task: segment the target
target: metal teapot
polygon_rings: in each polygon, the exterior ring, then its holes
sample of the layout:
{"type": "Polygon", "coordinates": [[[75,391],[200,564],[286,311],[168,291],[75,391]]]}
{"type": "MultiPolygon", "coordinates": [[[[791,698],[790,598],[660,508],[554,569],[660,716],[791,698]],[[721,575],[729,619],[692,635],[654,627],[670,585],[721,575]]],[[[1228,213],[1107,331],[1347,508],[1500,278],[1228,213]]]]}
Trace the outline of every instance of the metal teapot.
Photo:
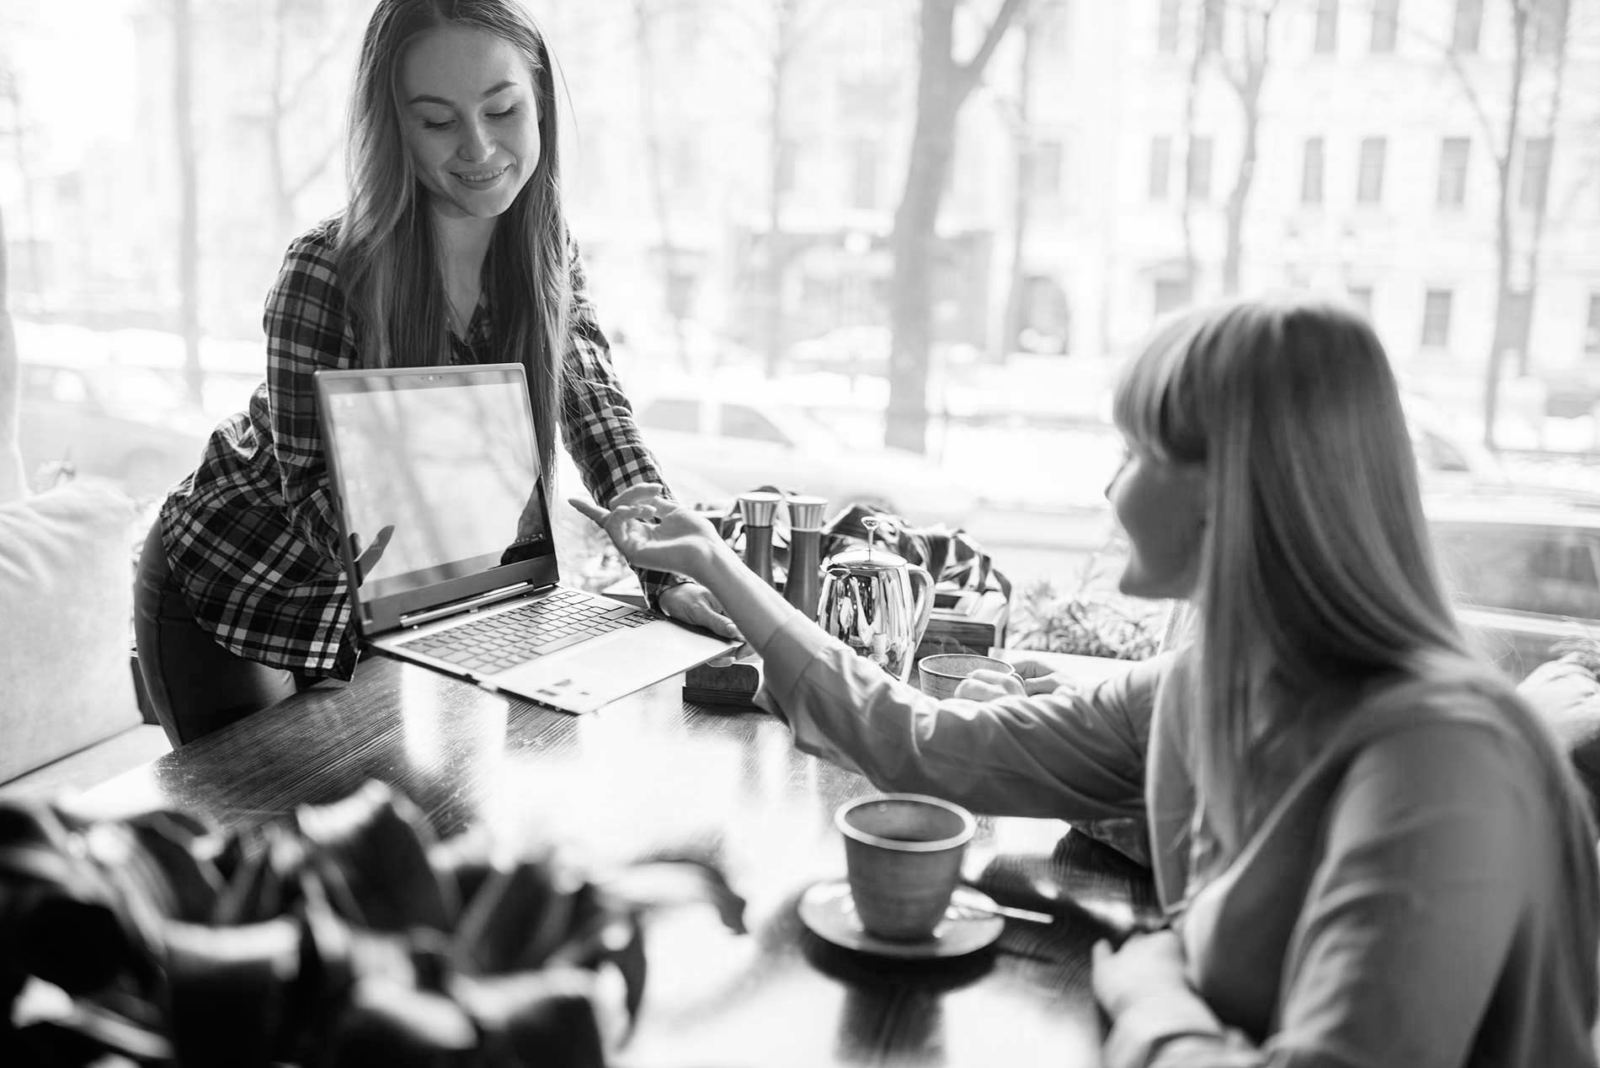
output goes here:
{"type": "Polygon", "coordinates": [[[929,571],[872,542],[880,521],[872,517],[862,521],[867,530],[866,548],[845,550],[824,562],[819,603],[819,624],[834,637],[849,645],[854,651],[879,663],[888,673],[904,682],[908,679],[916,650],[928,625],[933,604],[932,581],[929,571]]]}

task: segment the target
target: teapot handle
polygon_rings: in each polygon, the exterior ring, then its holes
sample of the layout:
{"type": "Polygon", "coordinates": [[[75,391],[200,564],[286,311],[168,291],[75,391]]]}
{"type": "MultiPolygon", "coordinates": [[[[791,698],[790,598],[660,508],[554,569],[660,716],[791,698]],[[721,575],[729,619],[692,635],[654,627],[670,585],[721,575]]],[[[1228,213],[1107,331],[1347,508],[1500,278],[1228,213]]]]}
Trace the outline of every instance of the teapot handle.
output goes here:
{"type": "Polygon", "coordinates": [[[931,618],[931,612],[934,602],[933,581],[927,569],[919,565],[909,564],[908,569],[911,578],[913,597],[913,609],[915,620],[911,648],[910,659],[915,660],[915,649],[920,645],[931,618]]]}

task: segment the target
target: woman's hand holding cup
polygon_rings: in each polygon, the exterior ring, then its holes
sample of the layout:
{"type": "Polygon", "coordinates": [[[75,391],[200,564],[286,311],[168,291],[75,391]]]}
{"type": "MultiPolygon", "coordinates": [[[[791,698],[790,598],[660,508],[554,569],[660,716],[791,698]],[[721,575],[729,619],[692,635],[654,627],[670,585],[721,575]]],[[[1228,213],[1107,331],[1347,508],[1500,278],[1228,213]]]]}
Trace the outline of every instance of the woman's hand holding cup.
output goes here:
{"type": "Polygon", "coordinates": [[[1021,660],[1012,665],[1009,671],[976,669],[956,689],[955,696],[966,700],[985,701],[1011,695],[1029,695],[1077,692],[1077,682],[1067,674],[1035,660],[1021,660]]]}

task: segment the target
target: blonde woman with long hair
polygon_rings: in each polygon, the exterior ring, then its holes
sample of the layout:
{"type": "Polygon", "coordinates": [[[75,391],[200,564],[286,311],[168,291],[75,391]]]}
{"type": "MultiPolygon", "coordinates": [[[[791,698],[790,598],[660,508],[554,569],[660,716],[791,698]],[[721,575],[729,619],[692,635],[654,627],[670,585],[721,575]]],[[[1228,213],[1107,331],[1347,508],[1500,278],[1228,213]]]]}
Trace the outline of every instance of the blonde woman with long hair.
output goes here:
{"type": "Polygon", "coordinates": [[[1188,311],[1161,327],[1122,375],[1113,408],[1129,454],[1106,492],[1131,546],[1120,587],[1131,595],[1188,600],[1196,617],[1191,643],[1082,693],[1026,693],[1018,681],[991,674],[939,703],[896,681],[808,623],[745,570],[697,516],[637,486],[611,512],[588,506],[633,563],[690,574],[711,589],[764,658],[763,704],[789,718],[799,747],[861,771],[881,788],[934,793],[986,813],[1071,819],[1147,815],[1155,880],[1169,926],[1095,951],[1094,989],[1113,1022],[1105,1048],[1108,1065],[1489,1066],[1513,1068],[1593,1064],[1599,893],[1593,828],[1569,766],[1508,682],[1470,651],[1434,569],[1413,457],[1391,366],[1367,322],[1342,306],[1288,298],[1188,311]]]}
{"type": "MultiPolygon", "coordinates": [[[[541,469],[551,471],[557,426],[593,498],[609,503],[626,486],[661,481],[613,370],[562,210],[555,66],[543,36],[516,0],[379,0],[364,35],[351,111],[346,210],[293,241],[266,304],[267,376],[245,411],[224,422],[210,439],[196,471],[171,490],[145,545],[135,599],[139,664],[156,712],[176,746],[212,731],[322,678],[350,679],[358,656],[312,383],[319,369],[517,361],[526,368],[535,411],[541,469]]],[[[649,572],[640,574],[650,601],[671,617],[730,634],[736,633],[703,587],[649,572]]],[[[384,543],[376,538],[362,557],[369,565],[384,543]]]]}

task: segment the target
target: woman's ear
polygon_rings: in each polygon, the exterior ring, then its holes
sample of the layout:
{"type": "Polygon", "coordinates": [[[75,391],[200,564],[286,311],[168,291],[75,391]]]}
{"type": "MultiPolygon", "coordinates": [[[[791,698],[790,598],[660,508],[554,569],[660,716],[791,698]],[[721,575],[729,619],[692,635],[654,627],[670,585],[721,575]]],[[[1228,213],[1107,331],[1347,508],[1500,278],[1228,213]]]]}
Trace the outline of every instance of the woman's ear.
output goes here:
{"type": "Polygon", "coordinates": [[[1212,502],[1208,468],[1202,463],[1190,463],[1182,465],[1177,487],[1177,514],[1188,524],[1203,529],[1211,524],[1212,512],[1212,502]]]}

